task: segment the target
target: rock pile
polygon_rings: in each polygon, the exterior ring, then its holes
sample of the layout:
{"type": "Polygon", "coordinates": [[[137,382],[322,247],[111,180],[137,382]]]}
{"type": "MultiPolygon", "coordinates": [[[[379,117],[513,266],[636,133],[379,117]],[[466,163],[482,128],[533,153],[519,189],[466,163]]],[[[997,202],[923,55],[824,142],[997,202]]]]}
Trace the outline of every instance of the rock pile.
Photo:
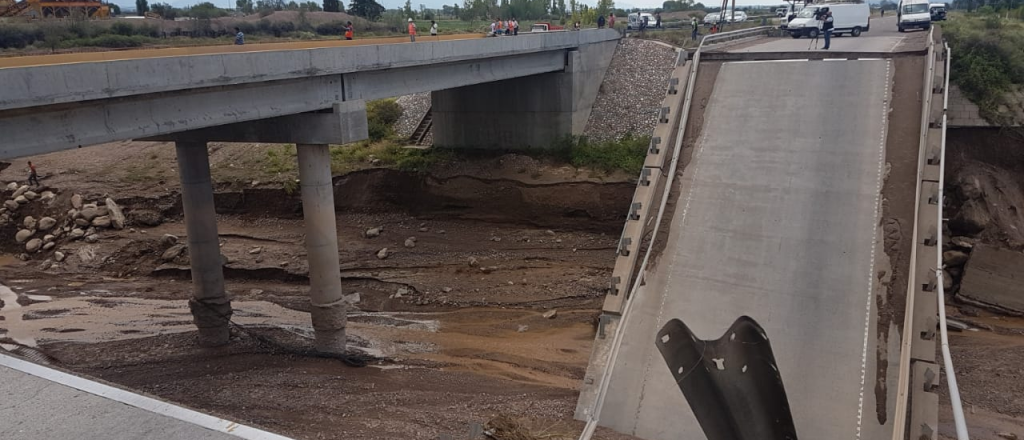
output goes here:
{"type": "MultiPolygon", "coordinates": [[[[31,215],[20,216],[19,211],[29,211],[39,213],[41,209],[31,207],[36,203],[42,204],[42,210],[49,211],[64,209],[53,205],[58,195],[49,189],[38,193],[30,190],[28,186],[11,183],[5,189],[12,192],[0,208],[0,225],[16,224],[18,229],[14,236],[16,243],[24,245],[26,254],[54,250],[61,241],[84,239],[89,242],[95,242],[99,240],[98,232],[105,228],[122,229],[126,226],[126,218],[120,206],[112,198],[107,198],[101,202],[91,203],[85,202],[81,195],[75,194],[70,199],[70,208],[63,214],[51,216],[45,215],[38,219],[31,215]]],[[[54,254],[58,262],[63,261],[64,253],[54,254]]],[[[23,255],[23,259],[27,259],[28,255],[23,255]]]]}
{"type": "Polygon", "coordinates": [[[658,111],[667,89],[667,82],[675,65],[677,54],[674,50],[658,43],[639,39],[622,39],[616,48],[613,60],[609,66],[589,118],[585,133],[588,138],[595,141],[618,140],[628,134],[639,136],[651,135],[656,124],[658,111]]]}
{"type": "Polygon", "coordinates": [[[394,128],[397,135],[402,138],[407,138],[411,136],[417,127],[419,123],[431,106],[431,97],[430,93],[421,93],[402,96],[395,100],[403,109],[402,115],[396,123],[394,128]]]}

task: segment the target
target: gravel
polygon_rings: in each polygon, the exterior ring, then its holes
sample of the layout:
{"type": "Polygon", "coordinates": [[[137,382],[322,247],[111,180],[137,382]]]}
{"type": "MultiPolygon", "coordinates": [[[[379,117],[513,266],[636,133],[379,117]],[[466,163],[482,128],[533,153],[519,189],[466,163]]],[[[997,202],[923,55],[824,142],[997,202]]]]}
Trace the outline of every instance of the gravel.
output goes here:
{"type": "Polygon", "coordinates": [[[653,131],[657,121],[657,113],[665,96],[668,80],[674,67],[677,56],[675,50],[655,42],[630,38],[620,40],[605,77],[589,118],[585,134],[591,140],[600,141],[621,139],[627,134],[631,133],[637,136],[650,135],[653,131]]]}
{"type": "Polygon", "coordinates": [[[402,138],[406,138],[410,137],[423,117],[429,109],[431,105],[431,96],[429,92],[402,96],[397,98],[396,101],[403,109],[403,114],[395,125],[395,130],[397,135],[402,138]]]}

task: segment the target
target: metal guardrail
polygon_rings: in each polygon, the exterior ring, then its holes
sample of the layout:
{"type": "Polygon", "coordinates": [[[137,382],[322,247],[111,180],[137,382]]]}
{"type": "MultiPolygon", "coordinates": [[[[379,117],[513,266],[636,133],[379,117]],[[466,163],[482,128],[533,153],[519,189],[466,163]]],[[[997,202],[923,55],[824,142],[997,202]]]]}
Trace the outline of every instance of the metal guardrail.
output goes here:
{"type": "MultiPolygon", "coordinates": [[[[964,413],[950,353],[947,330],[944,298],[945,294],[943,284],[944,270],[942,254],[939,251],[936,262],[937,296],[941,348],[956,431],[958,440],[969,440],[964,413]]],[[[942,235],[944,192],[944,180],[947,114],[948,110],[949,79],[951,59],[951,49],[944,42],[945,58],[945,78],[942,124],[941,129],[942,133],[939,157],[940,161],[937,198],[938,206],[937,222],[940,226],[937,235],[939,246],[943,243],[942,235]]]]}
{"type": "Polygon", "coordinates": [[[761,35],[767,35],[775,28],[772,26],[760,26],[757,27],[724,32],[706,35],[702,38],[701,43],[695,53],[695,58],[705,45],[714,44],[720,44],[723,42],[739,39],[753,37],[761,35]]]}

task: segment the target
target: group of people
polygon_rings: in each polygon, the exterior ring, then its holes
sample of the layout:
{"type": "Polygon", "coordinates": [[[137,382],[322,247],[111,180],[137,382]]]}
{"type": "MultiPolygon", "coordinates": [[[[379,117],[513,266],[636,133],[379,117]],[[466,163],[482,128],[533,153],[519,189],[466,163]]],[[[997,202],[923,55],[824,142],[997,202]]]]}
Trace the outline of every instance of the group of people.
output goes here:
{"type": "MultiPolygon", "coordinates": [[[[603,15],[602,15],[597,18],[597,25],[599,29],[603,29],[606,25],[610,28],[615,29],[615,15],[609,12],[607,21],[603,15]]],[[[579,23],[577,21],[577,26],[579,23]]]]}
{"type": "Polygon", "coordinates": [[[519,29],[519,24],[516,18],[512,18],[505,20],[500,19],[502,18],[498,18],[490,24],[491,35],[497,36],[502,35],[518,35],[519,29]]]}
{"type": "MultiPolygon", "coordinates": [[[[415,42],[417,33],[417,26],[412,18],[408,18],[407,32],[410,38],[410,42],[415,42]]],[[[431,20],[431,25],[429,31],[431,37],[437,37],[438,33],[438,26],[435,20],[431,20]]]]}

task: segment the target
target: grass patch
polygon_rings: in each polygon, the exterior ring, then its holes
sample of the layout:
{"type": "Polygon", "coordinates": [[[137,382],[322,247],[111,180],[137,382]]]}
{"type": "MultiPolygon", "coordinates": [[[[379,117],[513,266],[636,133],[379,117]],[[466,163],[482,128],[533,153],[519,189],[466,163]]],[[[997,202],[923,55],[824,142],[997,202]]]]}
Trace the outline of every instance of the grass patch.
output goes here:
{"type": "Polygon", "coordinates": [[[297,152],[294,143],[269,148],[266,152],[261,167],[265,173],[275,175],[294,175],[297,169],[297,152]]]}
{"type": "Polygon", "coordinates": [[[351,144],[331,147],[331,163],[332,173],[337,174],[345,173],[364,168],[368,165],[393,168],[405,171],[422,172],[439,162],[455,159],[455,153],[450,150],[439,148],[429,148],[425,149],[405,148],[403,143],[392,140],[367,141],[351,144]]]}
{"type": "Polygon", "coordinates": [[[625,138],[613,141],[595,142],[581,136],[572,136],[563,139],[554,149],[555,154],[578,168],[590,168],[608,173],[616,171],[621,171],[631,174],[638,174],[642,168],[647,154],[651,137],[627,135],[625,138]]]}
{"type": "Polygon", "coordinates": [[[1020,103],[1012,102],[1009,97],[1024,86],[1024,45],[1024,23],[1018,18],[1008,18],[1002,14],[978,12],[970,14],[956,13],[951,15],[950,20],[940,26],[952,49],[951,79],[971,101],[977,104],[982,116],[992,124],[1007,126],[1022,123],[1017,115],[1023,110],[1020,103]]]}

